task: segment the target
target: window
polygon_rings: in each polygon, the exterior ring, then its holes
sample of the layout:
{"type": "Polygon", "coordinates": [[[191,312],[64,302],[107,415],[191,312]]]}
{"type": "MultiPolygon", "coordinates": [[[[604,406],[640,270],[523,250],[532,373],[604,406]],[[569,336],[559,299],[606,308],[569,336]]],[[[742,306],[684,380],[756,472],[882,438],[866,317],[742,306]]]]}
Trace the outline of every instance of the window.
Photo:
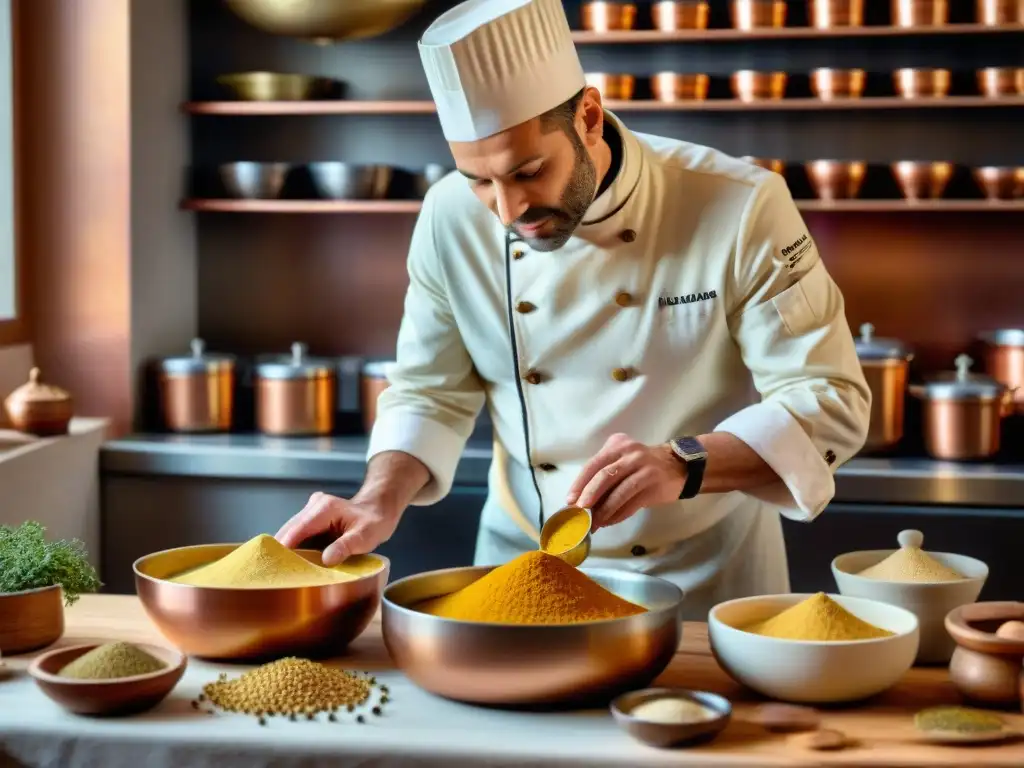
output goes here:
{"type": "Polygon", "coordinates": [[[19,306],[17,265],[15,252],[13,108],[12,0],[0,0],[0,342],[17,340],[18,330],[14,327],[21,318],[23,308],[19,306]]]}

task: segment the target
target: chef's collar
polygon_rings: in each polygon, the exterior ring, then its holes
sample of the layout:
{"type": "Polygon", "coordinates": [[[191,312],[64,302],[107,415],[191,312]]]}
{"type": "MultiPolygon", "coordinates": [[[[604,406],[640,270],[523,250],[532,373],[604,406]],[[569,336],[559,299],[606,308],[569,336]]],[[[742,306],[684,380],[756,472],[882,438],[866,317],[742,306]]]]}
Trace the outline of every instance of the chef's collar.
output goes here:
{"type": "MultiPolygon", "coordinates": [[[[642,154],[636,139],[631,133],[612,112],[605,110],[604,115],[605,120],[611,130],[615,131],[621,143],[621,151],[620,164],[616,175],[610,186],[600,193],[587,210],[581,226],[587,226],[597,224],[614,214],[627,202],[635,189],[640,178],[642,162],[642,154]]],[[[609,173],[615,169],[610,167],[609,173]]]]}

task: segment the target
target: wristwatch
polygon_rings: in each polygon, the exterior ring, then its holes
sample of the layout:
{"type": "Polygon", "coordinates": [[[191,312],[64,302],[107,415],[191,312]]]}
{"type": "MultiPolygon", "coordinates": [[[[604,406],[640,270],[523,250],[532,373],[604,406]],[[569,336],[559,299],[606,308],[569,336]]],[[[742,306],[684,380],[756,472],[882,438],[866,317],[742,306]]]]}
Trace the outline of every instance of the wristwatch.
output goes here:
{"type": "Polygon", "coordinates": [[[667,442],[677,458],[687,466],[686,480],[679,499],[690,499],[697,496],[701,488],[708,455],[706,450],[700,441],[693,437],[678,437],[667,442]]]}

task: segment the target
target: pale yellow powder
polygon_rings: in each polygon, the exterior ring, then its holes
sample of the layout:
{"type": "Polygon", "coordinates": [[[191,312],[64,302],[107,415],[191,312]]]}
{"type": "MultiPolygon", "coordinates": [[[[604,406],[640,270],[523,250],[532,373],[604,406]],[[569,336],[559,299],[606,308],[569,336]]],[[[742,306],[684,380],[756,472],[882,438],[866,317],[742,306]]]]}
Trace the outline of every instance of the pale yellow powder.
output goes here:
{"type": "Polygon", "coordinates": [[[964,578],[961,574],[932,557],[918,547],[907,546],[897,550],[880,562],[862,571],[857,575],[877,580],[900,582],[942,582],[960,580],[964,578]]]}

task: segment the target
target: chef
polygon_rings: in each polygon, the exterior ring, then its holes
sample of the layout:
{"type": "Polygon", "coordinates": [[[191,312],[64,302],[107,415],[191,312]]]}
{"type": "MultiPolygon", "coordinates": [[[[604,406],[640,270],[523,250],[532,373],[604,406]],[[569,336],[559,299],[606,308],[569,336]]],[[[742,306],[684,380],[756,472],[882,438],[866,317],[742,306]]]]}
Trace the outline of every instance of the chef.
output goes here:
{"type": "Polygon", "coordinates": [[[665,577],[685,590],[687,617],[704,619],[709,608],[724,599],[790,590],[780,515],[807,523],[821,513],[834,494],[833,471],[862,448],[871,400],[844,312],[844,303],[781,176],[704,146],[634,132],[603,106],[600,92],[587,86],[560,0],[468,0],[438,17],[418,44],[426,75],[457,170],[430,188],[414,230],[408,262],[409,282],[390,385],[378,401],[364,485],[349,501],[318,493],[277,534],[288,547],[323,532],[337,538],[323,555],[328,563],[372,550],[391,536],[407,507],[433,504],[448,494],[465,443],[484,404],[494,421],[495,451],[477,544],[476,564],[500,564],[536,546],[543,521],[568,503],[592,508],[595,526],[588,566],[627,569],[665,577]]]}

